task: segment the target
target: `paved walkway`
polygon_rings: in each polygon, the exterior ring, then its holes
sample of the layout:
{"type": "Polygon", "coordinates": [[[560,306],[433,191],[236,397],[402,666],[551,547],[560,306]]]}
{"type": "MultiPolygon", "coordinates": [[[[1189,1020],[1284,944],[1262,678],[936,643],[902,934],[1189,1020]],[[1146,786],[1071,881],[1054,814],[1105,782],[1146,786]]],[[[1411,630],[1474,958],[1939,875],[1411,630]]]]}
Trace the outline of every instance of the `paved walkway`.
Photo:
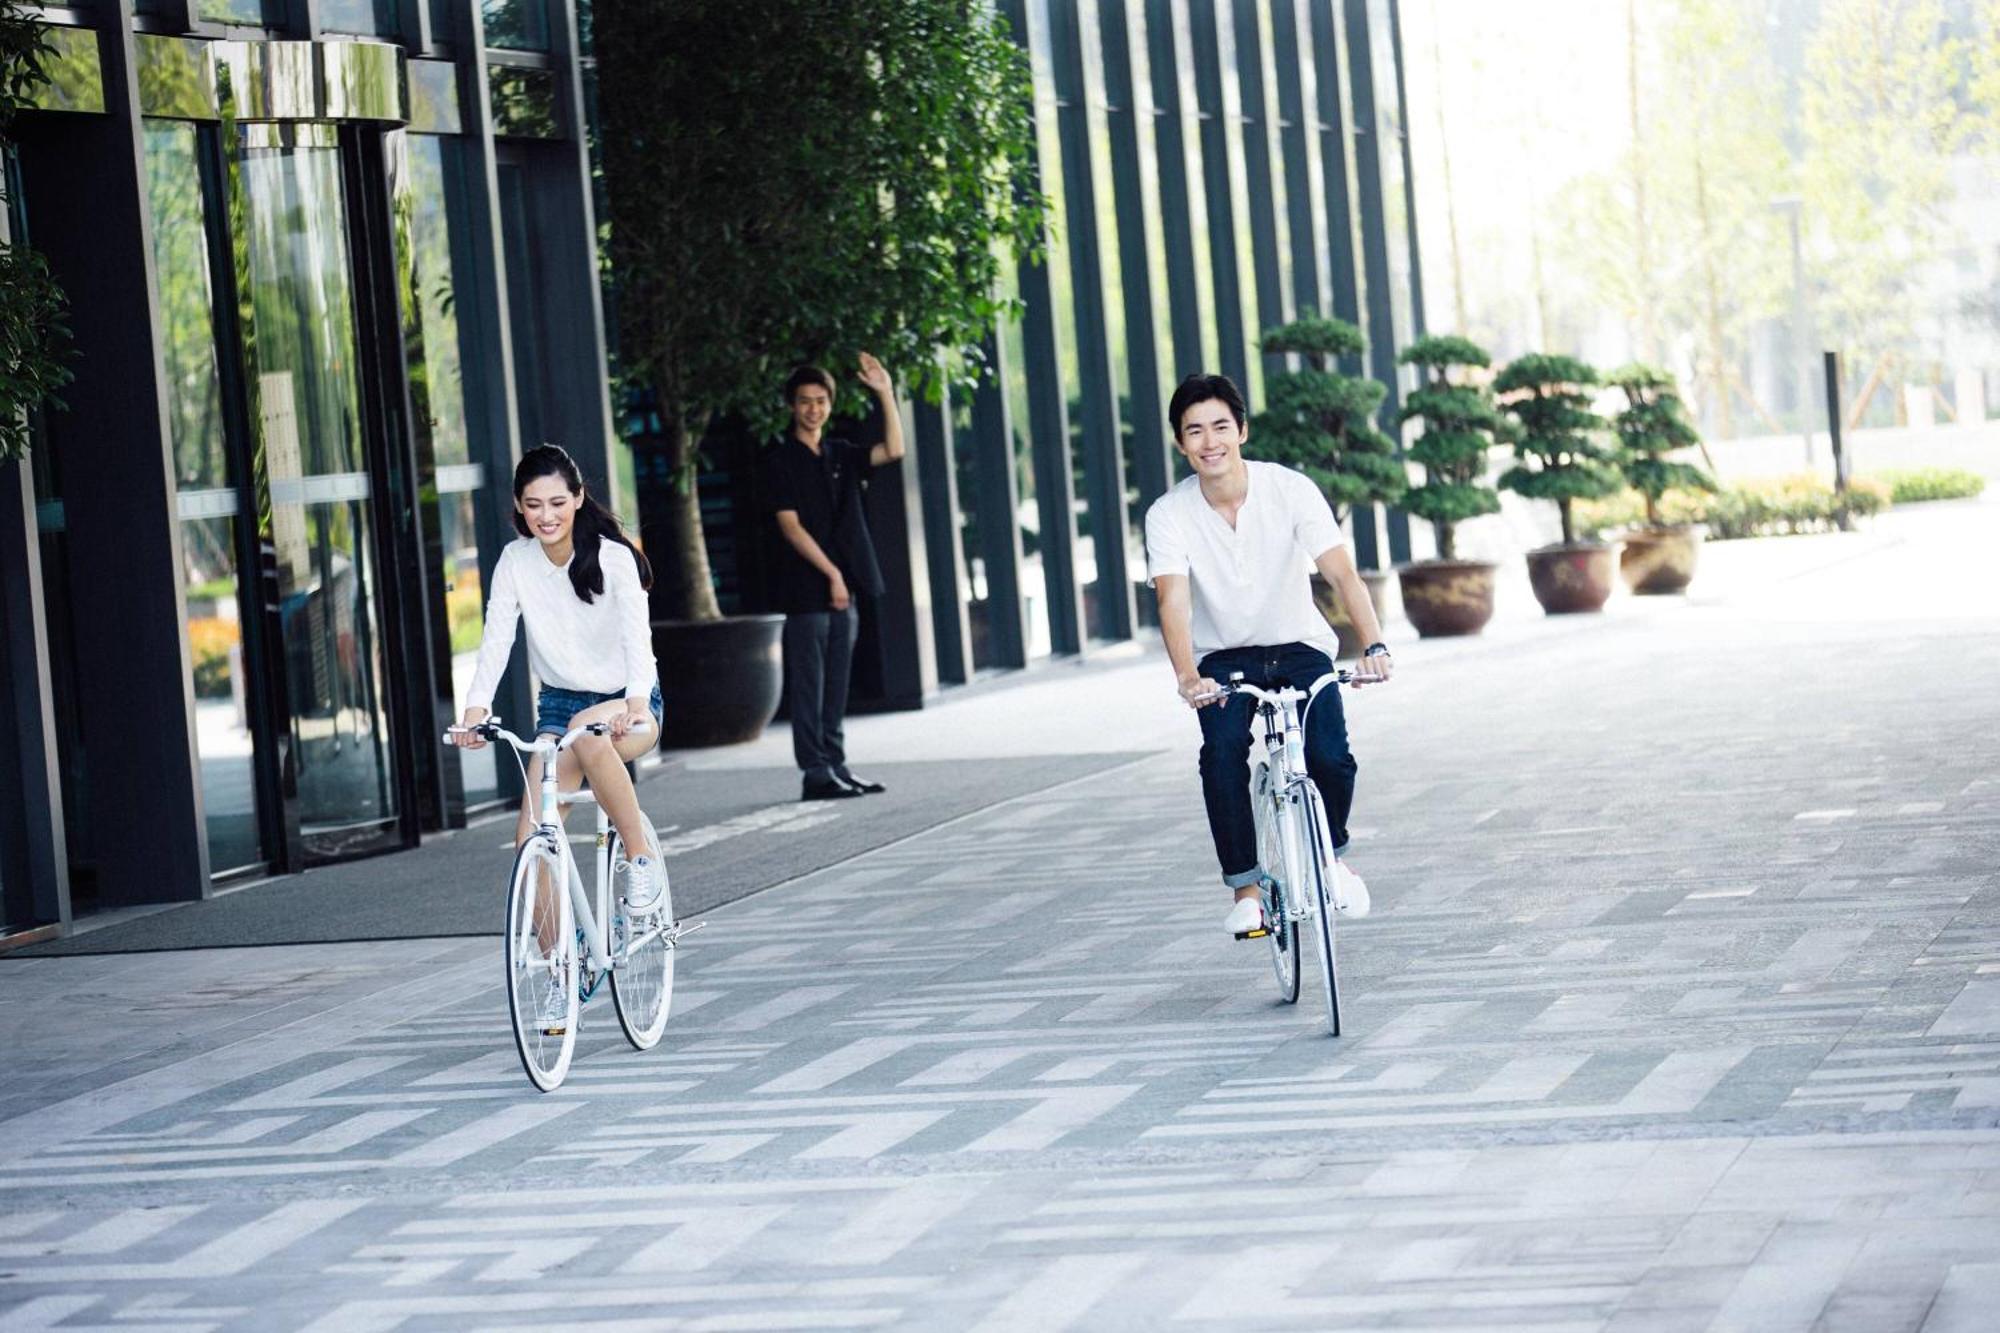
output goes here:
{"type": "Polygon", "coordinates": [[[528,1092],[507,1045],[493,940],[414,941],[1,962],[0,1327],[419,1329],[474,1327],[1056,1329],[1986,1330],[2000,1288],[2000,603],[1991,584],[2000,506],[1915,509],[1865,534],[1719,547],[1687,603],[1618,601],[1602,619],[1503,621],[1486,642],[1412,645],[1400,681],[1350,702],[1364,788],[1355,823],[1378,911],[1343,933],[1351,1035],[1324,1038],[1310,1006],[1277,1007],[1262,951],[1227,940],[1192,768],[1191,724],[1150,702],[1168,689],[1158,660],[971,697],[923,719],[860,719],[855,742],[912,762],[953,741],[978,754],[1093,719],[1148,757],[1013,799],[715,912],[685,954],[673,1025],[658,1052],[627,1051],[607,1010],[592,1006],[570,1085],[551,1097],[528,1092]]]}

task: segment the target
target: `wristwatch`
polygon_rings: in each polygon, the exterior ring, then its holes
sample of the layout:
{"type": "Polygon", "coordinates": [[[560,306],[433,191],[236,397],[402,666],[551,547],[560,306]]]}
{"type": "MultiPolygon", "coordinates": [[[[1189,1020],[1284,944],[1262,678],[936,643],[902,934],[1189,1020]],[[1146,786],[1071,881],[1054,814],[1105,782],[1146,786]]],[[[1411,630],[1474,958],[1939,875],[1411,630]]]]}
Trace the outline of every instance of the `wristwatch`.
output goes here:
{"type": "Polygon", "coordinates": [[[1390,651],[1386,644],[1379,641],[1367,646],[1363,653],[1363,657],[1390,656],[1390,651]]]}

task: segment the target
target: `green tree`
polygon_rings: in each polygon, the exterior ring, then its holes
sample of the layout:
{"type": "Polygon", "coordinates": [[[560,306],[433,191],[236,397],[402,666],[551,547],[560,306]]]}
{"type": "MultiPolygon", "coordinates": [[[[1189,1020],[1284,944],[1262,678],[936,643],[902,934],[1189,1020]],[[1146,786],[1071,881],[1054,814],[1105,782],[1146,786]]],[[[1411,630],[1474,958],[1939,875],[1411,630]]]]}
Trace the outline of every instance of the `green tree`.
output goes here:
{"type": "Polygon", "coordinates": [[[1409,457],[1424,468],[1425,482],[1408,490],[1401,503],[1408,512],[1432,522],[1439,559],[1456,559],[1455,532],[1458,522],[1499,510],[1498,495],[1483,479],[1487,453],[1505,426],[1487,390],[1452,374],[1484,368],[1491,362],[1484,348],[1464,337],[1443,335],[1420,338],[1401,351],[1398,362],[1419,367],[1424,382],[1407,396],[1400,419],[1421,421],[1423,432],[1409,450],[1409,457]]]}
{"type": "Polygon", "coordinates": [[[1947,12],[1940,0],[1826,0],[1815,35],[1807,51],[1802,103],[1803,191],[1814,238],[1817,308],[1828,346],[1841,347],[1859,363],[1875,367],[1868,383],[1901,380],[1900,366],[1919,352],[1918,330],[1925,306],[1923,275],[1946,243],[1946,210],[1953,196],[1949,159],[1963,147],[1971,123],[1965,98],[1966,42],[1947,35],[1947,12]]]}
{"type": "Polygon", "coordinates": [[[1267,409],[1253,417],[1251,440],[1256,455],[1298,469],[1318,484],[1342,520],[1355,505],[1396,502],[1407,486],[1407,474],[1396,454],[1396,443],[1376,426],[1374,415],[1386,394],[1386,387],[1374,380],[1344,375],[1334,368],[1338,357],[1360,355],[1367,345],[1358,327],[1338,319],[1310,316],[1265,333],[1260,344],[1265,353],[1298,355],[1302,368],[1275,373],[1266,380],[1267,409]]]}
{"type": "Polygon", "coordinates": [[[1560,355],[1532,353],[1515,360],[1498,374],[1493,387],[1513,419],[1517,463],[1501,476],[1499,485],[1526,497],[1555,501],[1560,513],[1563,545],[1576,543],[1571,509],[1575,500],[1599,498],[1616,492],[1623,485],[1609,449],[1595,437],[1605,424],[1592,408],[1590,388],[1600,381],[1595,369],[1577,359],[1560,355]]]}
{"type": "Polygon", "coordinates": [[[1714,492],[1718,485],[1698,467],[1669,458],[1671,454],[1700,443],[1700,434],[1686,417],[1673,377],[1663,370],[1635,363],[1610,372],[1605,381],[1623,391],[1628,403],[1613,419],[1613,428],[1621,446],[1617,462],[1626,482],[1644,497],[1648,526],[1663,526],[1658,503],[1667,490],[1674,489],[1714,492]]]}
{"type": "MultiPolygon", "coordinates": [[[[64,318],[65,301],[42,256],[9,239],[4,213],[8,202],[0,182],[0,463],[18,459],[30,445],[29,412],[56,401],[56,393],[73,377],[65,364],[68,334],[64,318]]],[[[11,124],[19,109],[33,104],[36,89],[48,83],[47,61],[54,55],[45,29],[18,0],[0,0],[0,160],[9,153],[11,124]]]]}
{"type": "Polygon", "coordinates": [[[1046,206],[1031,177],[1034,137],[1027,59],[989,8],[956,0],[906,0],[864,7],[837,0],[623,0],[596,9],[595,28],[621,372],[656,392],[675,486],[673,557],[663,561],[662,607],[668,615],[705,620],[718,616],[693,482],[699,441],[718,414],[774,424],[784,369],[802,359],[848,364],[867,348],[923,391],[973,380],[981,368],[976,344],[1014,304],[996,286],[1006,260],[1036,254],[1046,206]]]}

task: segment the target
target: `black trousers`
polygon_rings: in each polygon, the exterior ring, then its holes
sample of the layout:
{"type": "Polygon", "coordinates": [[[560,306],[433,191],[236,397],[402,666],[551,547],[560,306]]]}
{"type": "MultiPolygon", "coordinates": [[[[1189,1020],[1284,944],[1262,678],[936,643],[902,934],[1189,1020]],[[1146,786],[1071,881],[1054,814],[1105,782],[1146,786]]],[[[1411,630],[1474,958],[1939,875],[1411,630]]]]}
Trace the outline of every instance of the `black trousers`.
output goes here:
{"type": "MultiPolygon", "coordinates": [[[[1249,696],[1233,695],[1224,702],[1197,710],[1203,736],[1199,767],[1209,824],[1225,884],[1234,889],[1258,883],[1261,870],[1249,784],[1248,762],[1256,703],[1249,696]]],[[[1338,686],[1328,684],[1303,708],[1302,738],[1308,772],[1321,794],[1335,851],[1346,847],[1357,766],[1349,747],[1338,686]]],[[[1224,684],[1234,672],[1242,672],[1246,683],[1265,689],[1287,686],[1304,690],[1334,668],[1326,653],[1301,643],[1224,649],[1206,655],[1197,666],[1201,674],[1224,684]]]]}
{"type": "Polygon", "coordinates": [[[829,779],[845,766],[843,723],[848,700],[852,660],[859,614],[851,602],[847,610],[788,613],[782,635],[786,686],[796,762],[808,781],[829,779]]]}

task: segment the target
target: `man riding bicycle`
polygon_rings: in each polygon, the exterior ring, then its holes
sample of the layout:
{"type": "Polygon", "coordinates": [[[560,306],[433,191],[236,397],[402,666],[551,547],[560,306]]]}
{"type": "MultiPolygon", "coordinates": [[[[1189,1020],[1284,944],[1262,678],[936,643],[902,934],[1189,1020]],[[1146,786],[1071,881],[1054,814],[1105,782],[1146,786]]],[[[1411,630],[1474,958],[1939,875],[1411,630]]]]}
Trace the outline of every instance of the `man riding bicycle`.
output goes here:
{"type": "Polygon", "coordinates": [[[1301,720],[1307,769],[1323,797],[1336,865],[1333,889],[1339,911],[1364,916],[1370,904],[1364,882],[1344,861],[1357,765],[1350,753],[1338,689],[1326,687],[1338,641],[1312,598],[1307,562],[1330,583],[1367,646],[1354,672],[1355,685],[1389,680],[1393,666],[1374,610],[1327,499],[1309,478],[1280,465],[1243,459],[1248,433],[1243,396],[1226,376],[1197,373],[1183,380],[1170,399],[1168,414],[1177,447],[1194,471],[1151,505],[1145,522],[1149,575],[1157,594],[1162,633],[1183,700],[1196,710],[1203,736],[1199,765],[1207,814],[1224,882],[1235,895],[1224,927],[1240,938],[1265,927],[1259,889],[1262,878],[1249,783],[1250,697],[1226,694],[1219,683],[1237,673],[1263,689],[1283,683],[1314,692],[1301,720]]]}

